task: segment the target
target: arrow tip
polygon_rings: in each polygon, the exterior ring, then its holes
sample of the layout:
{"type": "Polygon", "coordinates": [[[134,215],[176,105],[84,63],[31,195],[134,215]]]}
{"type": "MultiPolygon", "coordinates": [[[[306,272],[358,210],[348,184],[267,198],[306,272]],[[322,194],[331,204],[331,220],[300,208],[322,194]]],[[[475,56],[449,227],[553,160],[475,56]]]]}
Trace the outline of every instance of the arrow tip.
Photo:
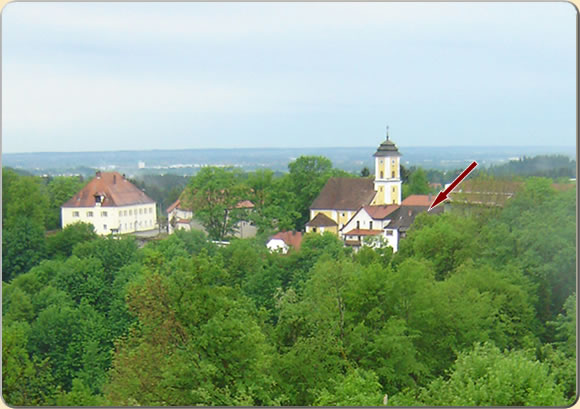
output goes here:
{"type": "Polygon", "coordinates": [[[444,191],[440,191],[428,210],[429,211],[431,210],[445,200],[448,199],[447,195],[444,191]]]}

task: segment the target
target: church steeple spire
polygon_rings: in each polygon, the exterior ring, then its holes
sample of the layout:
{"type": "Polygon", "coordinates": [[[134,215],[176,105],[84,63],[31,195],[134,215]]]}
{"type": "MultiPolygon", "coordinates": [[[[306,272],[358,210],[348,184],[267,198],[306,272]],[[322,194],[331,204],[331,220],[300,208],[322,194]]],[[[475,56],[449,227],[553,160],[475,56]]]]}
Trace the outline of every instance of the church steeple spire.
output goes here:
{"type": "Polygon", "coordinates": [[[390,126],[386,125],[386,140],[389,141],[389,127],[390,126]]]}

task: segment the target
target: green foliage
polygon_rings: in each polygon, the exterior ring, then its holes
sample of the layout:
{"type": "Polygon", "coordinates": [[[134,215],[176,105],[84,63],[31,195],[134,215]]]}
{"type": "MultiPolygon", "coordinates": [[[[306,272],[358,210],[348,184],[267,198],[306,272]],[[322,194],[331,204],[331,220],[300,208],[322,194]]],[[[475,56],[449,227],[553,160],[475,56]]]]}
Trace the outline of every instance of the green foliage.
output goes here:
{"type": "Polygon", "coordinates": [[[411,391],[394,397],[390,403],[394,405],[415,406],[421,405],[435,406],[562,406],[566,404],[561,388],[554,381],[546,365],[532,359],[523,351],[502,352],[492,344],[484,343],[475,345],[472,351],[460,353],[458,358],[448,378],[438,378],[425,388],[421,388],[416,394],[411,391]]]}
{"type": "Polygon", "coordinates": [[[429,186],[426,172],[421,168],[416,168],[411,172],[407,183],[403,185],[403,196],[406,197],[415,194],[421,194],[421,195],[430,193],[432,189],[429,186]]]}
{"type": "Polygon", "coordinates": [[[47,238],[47,253],[49,257],[63,259],[72,255],[73,248],[76,244],[90,241],[95,239],[98,237],[92,224],[79,222],[67,226],[60,231],[48,237],[47,238]]]}
{"type": "Polygon", "coordinates": [[[56,177],[49,180],[47,186],[49,201],[49,212],[47,216],[47,229],[52,230],[60,228],[62,224],[61,221],[61,206],[83,188],[86,182],[81,178],[75,177],[56,177]]]}
{"type": "Polygon", "coordinates": [[[295,228],[301,231],[309,219],[309,210],[310,206],[319,193],[326,182],[332,176],[332,164],[329,159],[319,156],[301,156],[288,165],[289,171],[289,190],[294,193],[296,202],[295,209],[300,215],[296,222],[295,228]]]}
{"type": "Polygon", "coordinates": [[[21,176],[10,169],[2,168],[2,224],[4,229],[20,223],[19,220],[22,218],[30,219],[31,223],[38,224],[44,229],[48,223],[49,203],[48,195],[41,178],[30,176],[21,176]]]}
{"type": "Polygon", "coordinates": [[[235,224],[247,216],[245,210],[236,208],[237,204],[248,197],[248,189],[241,181],[242,172],[237,169],[228,169],[213,167],[204,167],[195,176],[191,178],[181,198],[186,206],[191,206],[197,219],[202,223],[212,240],[222,240],[227,236],[233,233],[235,224]]]}
{"type": "Polygon", "coordinates": [[[512,160],[505,164],[493,166],[487,170],[490,174],[503,177],[516,175],[523,176],[533,176],[550,178],[554,179],[563,177],[570,178],[576,177],[576,161],[564,155],[540,155],[533,157],[528,157],[524,156],[517,160],[512,160]]]}
{"type": "Polygon", "coordinates": [[[40,360],[35,357],[31,359],[27,349],[30,326],[24,322],[16,322],[10,325],[3,323],[2,334],[2,392],[4,400],[8,405],[19,406],[35,406],[51,404],[55,390],[48,359],[40,360]]]}
{"type": "MultiPolygon", "coordinates": [[[[533,178],[502,209],[468,214],[419,215],[394,255],[391,248],[368,242],[355,254],[332,234],[306,234],[301,249],[286,255],[268,253],[265,238],[277,229],[295,227],[329,176],[353,177],[337,170],[323,157],[303,157],[291,164],[290,173],[278,177],[268,170],[248,174],[226,169],[205,169],[192,179],[184,199],[213,198],[222,231],[213,237],[227,237],[228,223],[242,216],[254,222],[261,232],[255,239],[232,240],[229,246],[218,249],[203,232],[178,230],[174,235],[149,242],[141,249],[133,238],[97,238],[90,225],[72,225],[44,239],[44,218],[50,225],[57,204],[78,181],[66,178],[43,181],[4,169],[4,193],[3,266],[4,282],[2,295],[3,347],[3,394],[8,403],[21,406],[40,405],[176,405],[381,405],[386,393],[392,405],[571,405],[576,395],[576,311],[575,294],[576,248],[576,190],[556,191],[549,180],[533,178]],[[250,199],[255,206],[252,212],[235,214],[235,204],[242,199],[250,199]]],[[[435,174],[414,169],[406,175],[401,176],[422,187],[435,174]]]]}
{"type": "Polygon", "coordinates": [[[381,386],[378,381],[376,374],[371,371],[365,371],[360,369],[356,369],[351,371],[346,375],[332,381],[330,390],[324,389],[320,391],[314,403],[318,406],[380,406],[383,402],[383,397],[381,394],[381,386]]]}
{"type": "Polygon", "coordinates": [[[20,216],[14,219],[3,228],[2,241],[2,280],[6,282],[21,274],[26,272],[32,267],[39,263],[46,255],[46,241],[43,227],[33,219],[28,217],[20,216]]]}

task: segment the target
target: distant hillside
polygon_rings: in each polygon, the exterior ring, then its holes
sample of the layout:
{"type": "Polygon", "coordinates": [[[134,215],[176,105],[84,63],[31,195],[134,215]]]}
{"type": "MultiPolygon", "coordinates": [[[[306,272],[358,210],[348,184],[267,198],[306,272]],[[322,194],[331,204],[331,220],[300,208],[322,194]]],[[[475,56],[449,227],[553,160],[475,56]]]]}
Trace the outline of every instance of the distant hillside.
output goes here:
{"type": "Polygon", "coordinates": [[[533,176],[546,177],[554,179],[561,178],[576,178],[576,161],[564,155],[540,155],[532,157],[524,156],[517,160],[511,160],[510,162],[500,165],[493,165],[488,169],[488,173],[492,175],[501,177],[512,176],[533,176]]]}

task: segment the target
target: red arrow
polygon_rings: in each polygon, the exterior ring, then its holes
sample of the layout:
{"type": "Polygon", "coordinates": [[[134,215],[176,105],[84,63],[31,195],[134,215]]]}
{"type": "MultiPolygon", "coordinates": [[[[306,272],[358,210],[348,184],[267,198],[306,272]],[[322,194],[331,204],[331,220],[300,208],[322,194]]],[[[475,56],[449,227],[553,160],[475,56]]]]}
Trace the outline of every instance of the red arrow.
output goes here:
{"type": "Polygon", "coordinates": [[[440,191],[428,210],[429,211],[448,198],[448,194],[472,171],[478,165],[476,161],[473,161],[444,191],[440,191]]]}

